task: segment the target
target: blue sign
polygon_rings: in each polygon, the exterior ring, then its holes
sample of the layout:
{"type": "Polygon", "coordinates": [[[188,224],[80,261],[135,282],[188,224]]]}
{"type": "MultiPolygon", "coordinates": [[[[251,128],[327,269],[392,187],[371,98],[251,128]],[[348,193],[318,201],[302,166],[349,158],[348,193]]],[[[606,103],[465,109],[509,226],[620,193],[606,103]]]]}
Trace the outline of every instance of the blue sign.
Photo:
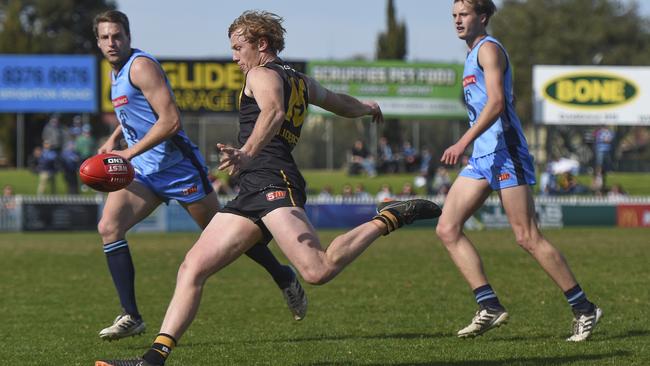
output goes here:
{"type": "Polygon", "coordinates": [[[27,112],[88,112],[93,113],[97,111],[97,81],[96,60],[94,56],[86,55],[0,55],[0,112],[22,113],[27,112]]]}

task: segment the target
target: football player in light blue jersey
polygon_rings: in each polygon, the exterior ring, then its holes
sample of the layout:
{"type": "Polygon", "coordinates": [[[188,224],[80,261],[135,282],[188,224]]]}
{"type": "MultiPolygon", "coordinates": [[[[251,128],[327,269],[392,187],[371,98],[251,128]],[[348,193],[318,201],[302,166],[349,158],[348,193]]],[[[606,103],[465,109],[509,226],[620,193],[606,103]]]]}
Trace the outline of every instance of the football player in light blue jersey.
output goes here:
{"type": "MultiPolygon", "coordinates": [[[[111,98],[120,124],[99,149],[99,153],[112,152],[130,160],[136,171],[136,178],[127,188],[108,194],[98,229],[103,242],[109,268],[124,312],[117,317],[112,325],[99,332],[101,339],[112,340],[139,334],[145,331],[145,326],[136,304],[134,281],[134,267],[125,234],[132,227],[146,217],[163,202],[167,203],[171,199],[177,200],[203,230],[220,208],[217,196],[207,178],[207,168],[198,149],[186,136],[181,125],[180,114],[166,76],[159,63],[150,55],[131,47],[130,29],[127,16],[119,11],[107,11],[97,16],[94,21],[94,30],[99,48],[111,66],[111,98]],[[126,140],[128,147],[124,150],[116,150],[122,137],[126,140]]],[[[305,316],[307,304],[306,297],[294,271],[288,266],[281,265],[266,246],[258,244],[246,253],[269,272],[282,291],[295,320],[300,320],[305,316]]]]}
{"type": "Polygon", "coordinates": [[[453,0],[453,18],[459,38],[465,41],[469,49],[463,76],[464,95],[471,127],[456,143],[444,151],[441,162],[454,165],[473,142],[473,153],[467,165],[453,184],[446,199],[436,231],[457,266],[474,292],[479,309],[469,325],[458,332],[458,337],[473,337],[507,322],[508,314],[500,302],[485,275],[480,257],[474,246],[463,232],[463,224],[483,203],[493,190],[497,192],[519,245],[529,252],[564,293],[574,312],[573,333],[567,341],[582,341],[588,338],[602,314],[601,310],[587,299],[561,253],[538,230],[531,187],[535,183],[534,164],[529,152],[519,119],[515,113],[512,77],[512,67],[504,47],[495,39],[487,34],[486,27],[496,8],[492,0],[453,0]]]}

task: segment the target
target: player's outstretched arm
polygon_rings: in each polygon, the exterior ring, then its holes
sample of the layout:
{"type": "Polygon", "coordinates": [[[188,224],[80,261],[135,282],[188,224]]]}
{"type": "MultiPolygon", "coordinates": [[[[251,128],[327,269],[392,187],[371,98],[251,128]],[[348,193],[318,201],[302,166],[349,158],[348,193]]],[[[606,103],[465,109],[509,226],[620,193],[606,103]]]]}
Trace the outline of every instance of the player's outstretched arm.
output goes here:
{"type": "Polygon", "coordinates": [[[128,159],[138,155],[150,149],[176,134],[181,128],[180,113],[166,82],[163,72],[159,65],[152,60],[146,57],[138,57],[133,62],[130,72],[130,77],[133,84],[141,90],[144,96],[151,106],[154,112],[158,115],[158,119],[144,137],[141,138],[137,143],[125,150],[123,156],[128,159]]]}
{"type": "Polygon", "coordinates": [[[383,122],[383,115],[379,106],[375,101],[361,101],[349,95],[339,93],[335,93],[325,88],[319,83],[311,77],[307,77],[308,90],[310,103],[341,116],[349,118],[354,118],[367,115],[372,116],[373,122],[379,123],[383,122]]]}

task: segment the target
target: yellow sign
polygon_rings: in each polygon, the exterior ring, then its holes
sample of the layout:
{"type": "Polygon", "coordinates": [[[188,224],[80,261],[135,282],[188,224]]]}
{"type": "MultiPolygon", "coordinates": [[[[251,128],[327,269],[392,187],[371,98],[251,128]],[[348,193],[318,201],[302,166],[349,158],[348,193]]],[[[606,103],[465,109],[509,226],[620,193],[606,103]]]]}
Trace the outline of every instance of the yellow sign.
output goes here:
{"type": "MultiPolygon", "coordinates": [[[[244,81],[243,75],[237,65],[230,60],[207,60],[203,61],[185,60],[160,60],[161,66],[165,72],[175,96],[179,109],[183,112],[236,112],[239,93],[244,81]]],[[[113,112],[110,93],[111,85],[111,66],[104,59],[101,63],[101,112],[113,112]]]]}
{"type": "Polygon", "coordinates": [[[577,74],[570,74],[556,78],[547,83],[543,90],[545,97],[554,102],[565,106],[589,109],[618,106],[632,101],[638,94],[638,88],[633,82],[621,77],[612,74],[594,73],[579,73],[577,74]]]}

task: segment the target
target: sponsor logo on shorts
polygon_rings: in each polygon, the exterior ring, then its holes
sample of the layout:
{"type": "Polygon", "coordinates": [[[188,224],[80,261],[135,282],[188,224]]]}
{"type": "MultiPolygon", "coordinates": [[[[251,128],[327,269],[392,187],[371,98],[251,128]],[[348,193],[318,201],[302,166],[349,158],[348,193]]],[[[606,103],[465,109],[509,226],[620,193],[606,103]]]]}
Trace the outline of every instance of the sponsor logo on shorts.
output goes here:
{"type": "Polygon", "coordinates": [[[511,176],[510,173],[502,173],[497,176],[497,179],[499,182],[504,181],[510,179],[511,176]]]}
{"type": "Polygon", "coordinates": [[[128,104],[128,99],[126,95],[122,96],[121,96],[111,100],[114,108],[120,107],[120,106],[128,104]]]}
{"type": "Polygon", "coordinates": [[[272,191],[274,192],[270,192],[266,193],[266,197],[267,201],[274,201],[280,199],[282,199],[286,197],[286,191],[272,191]]]}
{"type": "Polygon", "coordinates": [[[467,87],[469,85],[474,84],[478,81],[477,80],[475,75],[469,75],[463,79],[463,87],[467,87]]]}
{"type": "Polygon", "coordinates": [[[197,193],[198,191],[198,187],[195,185],[192,186],[183,190],[182,193],[182,194],[186,196],[192,194],[197,193]]]}

